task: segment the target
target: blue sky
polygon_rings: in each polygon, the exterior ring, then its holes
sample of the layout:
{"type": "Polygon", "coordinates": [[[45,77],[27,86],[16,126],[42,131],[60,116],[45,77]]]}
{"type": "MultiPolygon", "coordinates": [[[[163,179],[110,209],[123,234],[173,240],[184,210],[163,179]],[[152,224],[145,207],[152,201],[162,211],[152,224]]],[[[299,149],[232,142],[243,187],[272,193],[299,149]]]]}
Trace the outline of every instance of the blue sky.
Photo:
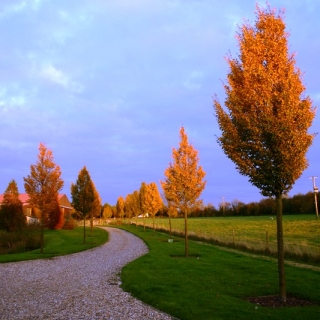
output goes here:
{"type": "MultiPolygon", "coordinates": [[[[262,197],[257,189],[235,170],[235,166],[224,154],[216,142],[216,136],[220,134],[214,114],[212,99],[216,94],[222,102],[224,98],[222,83],[226,78],[228,67],[224,57],[230,52],[234,58],[238,52],[235,34],[245,18],[254,23],[256,1],[180,0],[73,0],[0,0],[0,193],[4,192],[10,180],[16,179],[20,192],[24,193],[23,180],[30,172],[30,165],[36,163],[39,143],[43,142],[53,152],[56,162],[61,168],[65,185],[63,190],[70,198],[70,184],[75,181],[82,167],[86,165],[104,203],[115,204],[119,196],[125,196],[140,188],[141,182],[160,182],[171,159],[172,148],[178,146],[180,126],[184,126],[191,142],[199,152],[200,162],[206,172],[207,186],[201,197],[205,203],[219,204],[223,195],[228,202],[236,199],[246,202],[259,201],[262,197]]],[[[296,52],[297,65],[304,74],[305,94],[310,96],[315,107],[320,103],[319,71],[320,31],[320,2],[316,0],[270,0],[271,7],[286,8],[285,20],[289,36],[290,52],[296,52]]],[[[297,181],[290,195],[309,192],[312,188],[311,175],[320,175],[319,139],[317,135],[308,153],[309,167],[297,181]]],[[[317,114],[310,132],[319,132],[320,119],[317,114]]]]}

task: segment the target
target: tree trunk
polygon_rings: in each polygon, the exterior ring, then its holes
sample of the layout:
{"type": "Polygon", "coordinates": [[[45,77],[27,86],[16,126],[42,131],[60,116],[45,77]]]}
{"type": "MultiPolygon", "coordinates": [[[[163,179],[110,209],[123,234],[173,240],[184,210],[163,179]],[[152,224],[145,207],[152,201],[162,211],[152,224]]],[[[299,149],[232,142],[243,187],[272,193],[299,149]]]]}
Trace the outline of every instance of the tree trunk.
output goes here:
{"type": "Polygon", "coordinates": [[[155,213],[153,216],[153,233],[155,236],[155,213]]]}
{"type": "Polygon", "coordinates": [[[187,218],[187,213],[188,213],[186,209],[185,211],[185,257],[188,257],[188,233],[187,218]]]}
{"type": "Polygon", "coordinates": [[[86,220],[84,215],[84,235],[83,242],[85,245],[86,236],[86,232],[85,228],[86,220]]]}
{"type": "Polygon", "coordinates": [[[43,254],[44,242],[44,220],[43,222],[44,218],[42,213],[41,222],[40,230],[41,234],[40,237],[40,241],[41,248],[40,250],[41,254],[43,254]]]}
{"type": "Polygon", "coordinates": [[[90,224],[91,236],[92,238],[93,230],[93,215],[91,215],[90,220],[90,224]]]}
{"type": "Polygon", "coordinates": [[[282,194],[280,194],[276,196],[276,201],[277,223],[277,237],[278,259],[278,266],[279,284],[279,288],[280,298],[282,302],[286,302],[286,286],[285,281],[284,260],[284,242],[283,235],[282,214],[282,194]]]}
{"type": "Polygon", "coordinates": [[[172,232],[171,221],[171,217],[169,214],[169,222],[170,234],[170,238],[172,238],[172,232]]]}

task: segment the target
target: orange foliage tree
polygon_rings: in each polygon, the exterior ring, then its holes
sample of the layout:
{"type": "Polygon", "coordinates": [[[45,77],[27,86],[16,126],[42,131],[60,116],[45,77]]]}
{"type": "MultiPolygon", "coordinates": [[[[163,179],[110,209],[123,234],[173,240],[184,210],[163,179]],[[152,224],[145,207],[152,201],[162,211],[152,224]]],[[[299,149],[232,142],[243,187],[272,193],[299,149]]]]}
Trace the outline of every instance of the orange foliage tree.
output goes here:
{"type": "Polygon", "coordinates": [[[155,235],[155,216],[158,211],[163,207],[163,202],[160,195],[157,185],[153,182],[149,183],[151,184],[146,184],[145,192],[144,197],[144,207],[145,211],[149,213],[153,218],[153,232],[155,235]]]}
{"type": "Polygon", "coordinates": [[[214,102],[216,115],[222,134],[218,141],[225,153],[236,165],[237,170],[243,175],[248,176],[250,182],[261,190],[262,196],[275,197],[277,210],[277,225],[278,265],[280,297],[282,301],[286,302],[286,296],[284,266],[284,252],[282,218],[282,195],[288,192],[307,166],[306,153],[313,140],[313,135],[307,133],[315,114],[311,106],[312,102],[309,97],[302,97],[305,88],[301,80],[301,71],[295,67],[294,55],[288,53],[288,35],[285,31],[285,24],[283,20],[283,11],[278,12],[270,7],[263,9],[257,6],[257,19],[252,27],[248,22],[243,25],[237,35],[240,51],[239,57],[233,60],[230,56],[227,60],[230,70],[227,77],[228,83],[224,85],[226,94],[225,105],[229,111],[225,112],[216,98],[214,102]]]}
{"type": "Polygon", "coordinates": [[[120,196],[117,201],[116,206],[117,215],[120,219],[120,223],[121,225],[122,221],[124,214],[124,210],[125,202],[122,196],[120,196]]]}
{"type": "Polygon", "coordinates": [[[44,239],[43,240],[45,223],[50,213],[55,212],[58,195],[64,184],[63,180],[61,178],[61,172],[60,167],[53,162],[53,154],[51,150],[47,149],[43,143],[40,142],[38,160],[36,164],[30,166],[31,172],[24,180],[24,185],[26,193],[29,195],[29,203],[38,209],[40,213],[41,235],[41,253],[43,253],[44,239]]]}
{"type": "Polygon", "coordinates": [[[198,199],[205,187],[207,181],[204,181],[205,173],[201,166],[198,166],[199,159],[198,155],[198,151],[194,149],[192,145],[188,143],[188,138],[183,127],[180,128],[180,138],[181,140],[178,149],[173,148],[173,161],[165,171],[165,180],[160,182],[164,193],[165,197],[169,203],[177,208],[184,213],[185,225],[185,256],[188,257],[188,237],[187,218],[190,210],[199,203],[198,199]]]}

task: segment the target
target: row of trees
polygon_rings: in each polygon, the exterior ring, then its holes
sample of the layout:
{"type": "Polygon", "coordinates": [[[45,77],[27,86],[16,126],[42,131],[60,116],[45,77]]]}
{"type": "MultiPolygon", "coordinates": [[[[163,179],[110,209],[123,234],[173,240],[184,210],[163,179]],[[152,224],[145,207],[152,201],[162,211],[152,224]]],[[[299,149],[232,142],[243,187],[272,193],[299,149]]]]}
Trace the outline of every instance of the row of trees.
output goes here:
{"type": "Polygon", "coordinates": [[[163,208],[163,201],[161,197],[156,183],[152,182],[149,184],[142,182],[140,189],[135,191],[131,194],[129,194],[124,198],[120,196],[117,201],[115,213],[118,218],[122,219],[123,217],[130,218],[137,217],[135,218],[142,217],[144,219],[147,214],[153,216],[153,228],[155,215],[163,208]]]}
{"type": "MultiPolygon", "coordinates": [[[[32,206],[39,212],[39,221],[41,233],[41,253],[43,253],[44,241],[44,228],[54,229],[61,228],[64,220],[59,206],[58,199],[59,192],[63,187],[64,183],[61,177],[61,171],[59,166],[54,163],[52,151],[46,148],[44,144],[40,142],[38,158],[36,164],[30,166],[30,174],[24,178],[24,184],[25,190],[29,197],[28,202],[32,206]]],[[[101,200],[88,171],[85,166],[79,173],[76,183],[71,185],[72,205],[76,211],[77,215],[85,220],[89,216],[91,220],[91,231],[93,224],[93,218],[100,215],[101,209],[101,200]]],[[[0,228],[10,232],[19,231],[26,225],[26,218],[23,212],[22,202],[20,201],[18,188],[16,182],[12,180],[5,191],[0,210],[0,228]]],[[[85,227],[84,229],[84,243],[85,241],[85,227]]]]}
{"type": "MultiPolygon", "coordinates": [[[[265,198],[257,202],[251,202],[247,204],[236,199],[229,202],[227,201],[219,203],[217,207],[210,203],[206,205],[201,204],[191,210],[190,215],[192,217],[207,217],[230,216],[251,216],[270,215],[268,216],[276,215],[276,202],[274,198],[265,198]]],[[[283,198],[283,214],[316,214],[315,202],[314,197],[314,193],[309,192],[306,194],[298,194],[291,197],[287,197],[283,198]]],[[[319,208],[320,202],[318,197],[317,202],[319,208]]]]}
{"type": "MultiPolygon", "coordinates": [[[[315,135],[307,133],[315,116],[315,110],[309,97],[302,97],[305,89],[301,79],[302,72],[296,67],[294,55],[288,52],[288,34],[285,30],[285,24],[283,20],[283,11],[277,12],[268,5],[265,10],[257,5],[257,18],[253,26],[247,22],[239,28],[237,35],[240,52],[236,58],[228,57],[229,70],[226,83],[224,83],[225,95],[224,108],[216,97],[214,101],[214,108],[219,127],[222,133],[218,141],[226,156],[234,162],[238,171],[243,175],[248,177],[250,182],[259,189],[264,196],[274,198],[277,218],[277,233],[279,292],[281,301],[286,303],[286,290],[284,266],[284,246],[282,221],[283,207],[283,196],[291,190],[293,185],[307,167],[306,153],[312,142],[315,135]]],[[[165,172],[165,180],[161,183],[169,208],[173,206],[183,212],[185,217],[186,252],[188,256],[187,231],[187,217],[191,207],[197,206],[198,198],[205,185],[202,179],[205,174],[201,167],[198,168],[196,151],[188,145],[183,128],[180,132],[181,138],[180,148],[173,151],[173,162],[165,172]]]]}

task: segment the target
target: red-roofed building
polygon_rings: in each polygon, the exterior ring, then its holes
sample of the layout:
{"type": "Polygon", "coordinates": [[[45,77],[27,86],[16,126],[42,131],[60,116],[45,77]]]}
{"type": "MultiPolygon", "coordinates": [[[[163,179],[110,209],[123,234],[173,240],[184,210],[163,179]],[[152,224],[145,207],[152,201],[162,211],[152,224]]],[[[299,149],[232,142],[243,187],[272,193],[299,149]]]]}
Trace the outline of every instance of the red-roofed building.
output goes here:
{"type": "MultiPolygon", "coordinates": [[[[26,216],[27,220],[27,224],[28,223],[38,222],[39,216],[39,210],[35,208],[31,205],[29,203],[29,198],[28,194],[19,194],[19,198],[23,205],[23,211],[26,216]]],[[[58,197],[58,201],[61,212],[64,214],[64,217],[68,217],[70,214],[74,212],[74,210],[66,195],[64,194],[59,194],[58,197]]],[[[3,200],[3,194],[1,194],[0,197],[0,207],[3,200]]]]}

